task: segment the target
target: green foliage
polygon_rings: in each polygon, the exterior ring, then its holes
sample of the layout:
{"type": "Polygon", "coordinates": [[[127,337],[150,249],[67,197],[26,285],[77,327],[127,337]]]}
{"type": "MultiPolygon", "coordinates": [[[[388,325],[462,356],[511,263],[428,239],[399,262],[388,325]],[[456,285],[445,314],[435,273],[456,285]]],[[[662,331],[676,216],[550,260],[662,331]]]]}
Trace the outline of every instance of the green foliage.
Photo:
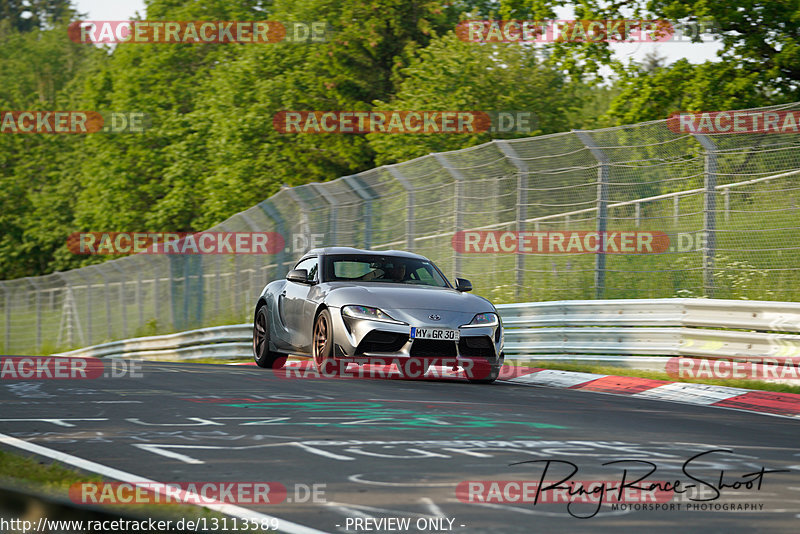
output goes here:
{"type": "Polygon", "coordinates": [[[459,149],[487,142],[494,137],[528,137],[535,134],[560,132],[570,128],[566,115],[573,108],[572,88],[568,87],[559,73],[541,64],[532,48],[502,45],[480,45],[462,42],[452,32],[434,40],[414,57],[409,66],[399,71],[402,82],[394,99],[389,102],[375,101],[375,109],[387,110],[514,111],[529,111],[535,116],[536,131],[511,135],[496,135],[489,132],[451,135],[433,134],[418,135],[404,134],[369,134],[370,146],[376,153],[376,164],[391,163],[411,159],[428,153],[459,149]]]}
{"type": "Polygon", "coordinates": [[[742,10],[731,1],[673,0],[622,2],[547,0],[461,0],[445,3],[428,0],[273,0],[148,0],[146,20],[229,20],[326,21],[332,30],[326,42],[263,44],[123,44],[104,48],[69,41],[65,25],[78,17],[67,0],[0,0],[0,110],[91,110],[147,113],[153,125],[142,134],[45,135],[39,134],[0,135],[0,279],[32,276],[103,261],[105,257],[78,257],[66,250],[66,237],[74,231],[188,231],[209,228],[271,196],[283,186],[322,181],[426,154],[477,145],[496,137],[528,136],[532,134],[398,135],[279,134],[272,125],[272,117],[281,110],[462,110],[531,111],[537,116],[535,135],[663,118],[677,110],[741,108],[798,99],[798,0],[775,2],[748,0],[742,10]],[[694,65],[683,59],[668,67],[652,59],[644,65],[615,63],[607,43],[560,43],[534,48],[512,44],[482,45],[459,42],[452,30],[462,19],[554,19],[559,8],[573,6],[576,18],[662,17],[667,18],[712,18],[718,22],[725,46],[719,62],[694,65]],[[602,67],[618,74],[613,85],[597,85],[602,67]]]}

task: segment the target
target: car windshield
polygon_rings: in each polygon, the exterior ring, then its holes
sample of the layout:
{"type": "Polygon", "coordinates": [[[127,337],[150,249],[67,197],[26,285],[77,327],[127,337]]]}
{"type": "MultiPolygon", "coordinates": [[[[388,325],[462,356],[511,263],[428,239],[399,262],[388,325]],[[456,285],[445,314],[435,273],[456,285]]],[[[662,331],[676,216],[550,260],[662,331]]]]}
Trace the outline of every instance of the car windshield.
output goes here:
{"type": "Polygon", "coordinates": [[[326,281],[343,281],[389,283],[398,283],[439,287],[449,287],[448,283],[441,273],[430,261],[418,259],[392,256],[368,255],[330,255],[325,258],[326,281]]]}

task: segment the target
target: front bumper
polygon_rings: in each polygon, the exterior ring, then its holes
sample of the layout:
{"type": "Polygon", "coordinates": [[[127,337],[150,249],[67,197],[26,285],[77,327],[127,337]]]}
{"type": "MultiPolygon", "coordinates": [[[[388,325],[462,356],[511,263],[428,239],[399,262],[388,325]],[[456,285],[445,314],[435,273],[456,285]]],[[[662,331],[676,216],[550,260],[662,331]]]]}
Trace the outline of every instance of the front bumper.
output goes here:
{"type": "Polygon", "coordinates": [[[459,342],[442,340],[410,339],[410,324],[401,324],[342,316],[341,308],[330,308],[334,332],[334,354],[337,359],[348,360],[357,362],[362,361],[391,363],[411,359],[421,359],[432,365],[465,366],[470,362],[478,361],[494,366],[502,363],[503,341],[503,332],[502,325],[493,326],[465,327],[460,326],[471,321],[474,314],[459,314],[457,320],[438,324],[428,324],[421,322],[412,326],[435,328],[452,328],[461,330],[459,342]]]}

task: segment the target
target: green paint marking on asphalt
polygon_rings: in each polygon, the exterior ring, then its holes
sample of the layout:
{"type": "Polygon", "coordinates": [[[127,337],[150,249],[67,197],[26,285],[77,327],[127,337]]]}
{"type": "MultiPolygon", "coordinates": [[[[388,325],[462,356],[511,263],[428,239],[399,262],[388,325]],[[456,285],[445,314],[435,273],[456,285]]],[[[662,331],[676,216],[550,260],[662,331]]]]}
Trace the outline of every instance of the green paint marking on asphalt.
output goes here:
{"type": "Polygon", "coordinates": [[[343,421],[320,422],[310,421],[281,421],[269,424],[343,428],[376,427],[384,429],[437,428],[495,428],[506,425],[515,425],[528,428],[547,429],[567,429],[564,426],[537,422],[500,420],[474,415],[460,415],[424,413],[409,409],[387,408],[381,403],[375,402],[322,402],[290,401],[281,402],[222,404],[229,407],[267,409],[290,408],[303,414],[312,413],[321,417],[329,417],[333,419],[347,419],[343,421]]]}

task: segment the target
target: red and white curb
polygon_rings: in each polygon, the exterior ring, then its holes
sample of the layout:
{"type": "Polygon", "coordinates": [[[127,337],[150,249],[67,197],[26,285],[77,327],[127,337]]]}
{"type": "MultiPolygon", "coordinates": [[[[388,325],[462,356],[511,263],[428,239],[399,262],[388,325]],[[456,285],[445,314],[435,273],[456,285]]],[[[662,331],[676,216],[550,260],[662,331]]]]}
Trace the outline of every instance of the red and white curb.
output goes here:
{"type": "Polygon", "coordinates": [[[760,391],[722,386],[692,383],[674,382],[636,377],[621,376],[517,367],[520,374],[510,378],[500,377],[507,382],[517,384],[564,388],[630,396],[638,398],[735,409],[769,415],[800,419],[800,394],[760,391]]]}

